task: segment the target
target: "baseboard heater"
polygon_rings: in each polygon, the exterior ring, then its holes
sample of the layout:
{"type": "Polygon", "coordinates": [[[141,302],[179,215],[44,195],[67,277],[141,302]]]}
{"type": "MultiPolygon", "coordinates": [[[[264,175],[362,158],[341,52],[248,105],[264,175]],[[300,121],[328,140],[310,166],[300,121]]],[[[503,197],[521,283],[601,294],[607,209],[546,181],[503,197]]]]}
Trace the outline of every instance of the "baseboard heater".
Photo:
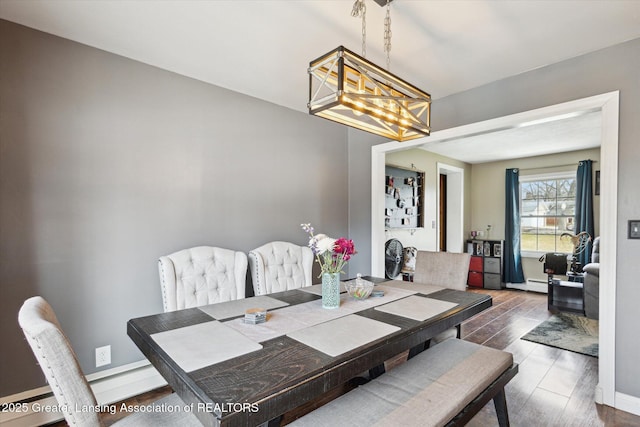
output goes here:
{"type": "MultiPolygon", "coordinates": [[[[160,374],[152,367],[148,361],[144,360],[88,375],[87,378],[99,405],[109,405],[163,386],[167,384],[160,374]]],[[[63,420],[63,416],[60,412],[56,412],[50,409],[57,406],[57,401],[50,388],[46,386],[0,398],[0,405],[4,408],[12,408],[16,410],[0,412],[0,424],[4,427],[35,427],[63,420]]]]}
{"type": "Polygon", "coordinates": [[[543,293],[547,294],[548,288],[547,281],[540,279],[527,279],[526,283],[507,283],[506,286],[507,288],[516,289],[535,292],[543,293]]]}

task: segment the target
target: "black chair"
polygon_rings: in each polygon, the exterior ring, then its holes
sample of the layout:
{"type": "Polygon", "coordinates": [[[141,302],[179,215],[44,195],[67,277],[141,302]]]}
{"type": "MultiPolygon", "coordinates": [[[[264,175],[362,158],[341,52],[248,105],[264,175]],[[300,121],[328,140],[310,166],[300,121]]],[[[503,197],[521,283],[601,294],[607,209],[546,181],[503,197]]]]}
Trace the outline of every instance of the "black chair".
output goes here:
{"type": "Polygon", "coordinates": [[[552,285],[553,281],[553,275],[567,275],[567,254],[563,253],[547,253],[539,260],[544,262],[543,266],[543,270],[548,276],[548,284],[552,285]]]}

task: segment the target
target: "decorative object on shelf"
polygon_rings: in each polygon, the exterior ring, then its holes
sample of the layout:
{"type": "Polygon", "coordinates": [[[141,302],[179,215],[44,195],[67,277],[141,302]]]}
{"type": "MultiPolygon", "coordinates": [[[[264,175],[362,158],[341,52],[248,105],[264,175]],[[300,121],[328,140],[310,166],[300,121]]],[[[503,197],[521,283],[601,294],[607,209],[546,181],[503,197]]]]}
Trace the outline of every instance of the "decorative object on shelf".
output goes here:
{"type": "Polygon", "coordinates": [[[355,0],[352,16],[362,18],[362,57],[341,46],[310,62],[308,70],[309,78],[309,114],[317,116],[398,141],[405,141],[430,135],[430,113],[431,99],[430,95],[389,72],[390,68],[391,35],[390,4],[391,0],[387,0],[384,37],[384,48],[387,60],[387,70],[366,59],[366,6],[364,0],[355,0]]]}
{"type": "Polygon", "coordinates": [[[578,261],[578,255],[585,251],[587,248],[589,243],[592,239],[589,233],[585,232],[581,232],[575,235],[568,233],[562,233],[560,237],[561,240],[565,239],[569,239],[573,245],[573,249],[571,263],[571,272],[576,273],[582,272],[582,267],[578,261]]]}
{"type": "Polygon", "coordinates": [[[500,243],[496,243],[495,245],[494,243],[494,256],[498,257],[502,256],[502,246],[500,243]]]}
{"type": "Polygon", "coordinates": [[[310,235],[308,245],[312,250],[321,269],[322,287],[322,302],[323,308],[338,308],[340,303],[340,273],[344,273],[343,269],[352,256],[356,253],[353,241],[343,237],[336,239],[330,237],[324,234],[314,234],[314,229],[311,224],[301,224],[302,229],[310,235]]]}

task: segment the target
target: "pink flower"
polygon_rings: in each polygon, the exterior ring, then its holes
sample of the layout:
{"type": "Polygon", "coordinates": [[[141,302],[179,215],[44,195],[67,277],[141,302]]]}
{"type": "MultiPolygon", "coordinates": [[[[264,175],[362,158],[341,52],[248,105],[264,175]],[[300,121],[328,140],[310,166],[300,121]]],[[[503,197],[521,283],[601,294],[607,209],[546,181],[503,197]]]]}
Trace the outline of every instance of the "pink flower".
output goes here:
{"type": "Polygon", "coordinates": [[[345,260],[349,260],[351,255],[356,253],[354,244],[353,240],[351,240],[341,237],[335,241],[334,252],[338,254],[343,254],[345,260]]]}
{"type": "Polygon", "coordinates": [[[314,255],[321,268],[322,273],[341,273],[347,262],[356,252],[353,240],[342,237],[336,240],[323,234],[314,235],[314,228],[309,224],[301,224],[302,229],[309,234],[309,242],[308,246],[312,249],[314,255]]]}

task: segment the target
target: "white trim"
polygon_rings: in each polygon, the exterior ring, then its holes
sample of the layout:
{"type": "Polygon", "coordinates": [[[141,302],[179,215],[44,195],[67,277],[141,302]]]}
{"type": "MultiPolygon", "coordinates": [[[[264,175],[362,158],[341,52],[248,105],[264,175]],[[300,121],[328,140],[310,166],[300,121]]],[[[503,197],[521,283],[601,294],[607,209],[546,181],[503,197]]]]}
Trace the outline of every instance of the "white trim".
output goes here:
{"type": "Polygon", "coordinates": [[[372,146],[372,177],[371,182],[372,186],[371,190],[372,198],[372,225],[371,236],[372,258],[371,270],[373,276],[380,277],[385,277],[384,260],[384,247],[385,243],[384,222],[384,208],[385,204],[384,193],[381,189],[384,189],[385,181],[385,152],[383,151],[376,153],[380,147],[386,144],[372,146]],[[381,225],[377,228],[375,224],[381,225]]]}
{"type": "Polygon", "coordinates": [[[607,93],[524,112],[435,132],[429,137],[406,142],[395,141],[372,146],[372,274],[377,275],[384,274],[384,194],[380,190],[384,184],[384,162],[386,153],[404,150],[421,146],[428,150],[429,146],[465,136],[493,132],[497,130],[513,128],[534,120],[543,120],[548,118],[580,111],[602,111],[601,169],[608,172],[601,174],[601,195],[600,230],[601,239],[607,242],[608,251],[601,253],[601,280],[608,285],[600,288],[600,326],[599,385],[596,391],[596,396],[602,396],[602,403],[615,407],[615,319],[617,236],[618,221],[617,216],[618,136],[619,91],[607,93]]]}
{"type": "MultiPolygon", "coordinates": [[[[575,168],[573,171],[569,171],[549,172],[537,174],[525,175],[519,175],[519,182],[525,182],[540,181],[548,179],[552,179],[577,178],[577,172],[575,168]]],[[[577,169],[577,161],[575,166],[577,169]]]]}
{"type": "Polygon", "coordinates": [[[601,107],[602,117],[602,124],[601,167],[607,173],[601,173],[600,218],[600,235],[608,249],[600,254],[600,278],[607,286],[600,287],[599,304],[599,325],[600,329],[599,354],[599,387],[602,391],[602,403],[615,407],[615,380],[616,370],[615,359],[616,305],[617,283],[617,255],[618,205],[617,201],[618,189],[618,129],[619,107],[619,92],[615,91],[597,97],[601,107]]]}
{"type": "MultiPolygon", "coordinates": [[[[141,361],[89,375],[87,376],[97,401],[99,405],[106,405],[132,397],[163,386],[167,384],[163,377],[153,368],[147,360],[141,361]]],[[[54,396],[37,398],[27,404],[29,408],[26,412],[0,412],[0,424],[4,427],[29,427],[38,426],[62,420],[63,416],[59,413],[41,410],[35,411],[34,406],[42,408],[48,405],[52,407],[58,406],[54,396]]],[[[1,403],[17,402],[51,393],[51,388],[47,386],[0,398],[1,403]]]]}
{"type": "Polygon", "coordinates": [[[640,398],[632,396],[618,392],[615,393],[616,408],[630,413],[636,415],[640,416],[640,398]]]}

